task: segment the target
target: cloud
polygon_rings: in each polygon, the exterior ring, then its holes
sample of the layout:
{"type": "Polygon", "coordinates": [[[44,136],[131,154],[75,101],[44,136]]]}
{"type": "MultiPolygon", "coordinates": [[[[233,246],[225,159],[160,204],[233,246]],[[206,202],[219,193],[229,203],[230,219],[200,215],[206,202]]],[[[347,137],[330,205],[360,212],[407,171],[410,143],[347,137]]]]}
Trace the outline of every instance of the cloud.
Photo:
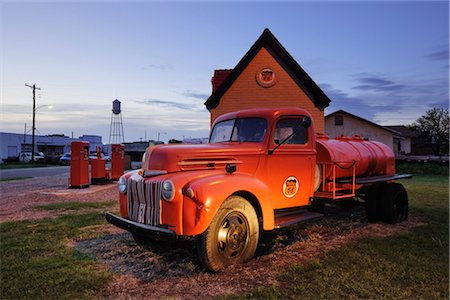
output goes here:
{"type": "Polygon", "coordinates": [[[174,68],[174,66],[170,64],[148,64],[142,67],[143,70],[155,70],[153,69],[160,70],[173,70],[174,68]]]}
{"type": "MultiPolygon", "coordinates": [[[[140,100],[127,100],[122,102],[123,120],[126,141],[135,141],[146,136],[150,139],[157,139],[157,132],[168,132],[162,139],[166,141],[171,138],[181,139],[185,137],[207,137],[210,126],[210,114],[205,108],[202,101],[195,99],[181,99],[167,100],[151,98],[140,100]]],[[[40,109],[36,117],[36,126],[41,134],[63,133],[70,136],[73,131],[75,136],[86,134],[103,135],[103,142],[108,142],[111,117],[111,103],[108,101],[102,104],[92,100],[90,105],[67,102],[58,102],[53,104],[53,109],[49,110],[44,108],[40,109]]],[[[23,133],[25,123],[27,123],[27,128],[31,128],[32,112],[31,105],[11,103],[3,103],[0,109],[1,114],[0,125],[1,131],[23,133]]]]}
{"type": "Polygon", "coordinates": [[[354,86],[345,90],[333,88],[331,84],[322,84],[320,85],[332,101],[327,113],[335,110],[342,109],[366,119],[382,125],[387,125],[410,124],[432,107],[448,107],[448,78],[420,78],[398,82],[383,74],[371,73],[360,73],[355,76],[354,86]]]}
{"type": "MultiPolygon", "coordinates": [[[[142,101],[134,101],[137,105],[132,105],[124,120],[124,127],[131,128],[142,128],[136,130],[143,132],[145,128],[152,131],[163,131],[168,133],[168,136],[179,138],[183,136],[191,136],[198,137],[197,134],[201,134],[200,137],[207,136],[210,125],[209,113],[205,108],[199,109],[204,104],[188,102],[184,103],[176,101],[170,101],[158,99],[146,99],[142,101]]],[[[134,136],[139,133],[133,133],[134,136]]]]}
{"type": "Polygon", "coordinates": [[[385,92],[396,91],[400,91],[407,87],[403,85],[392,85],[386,86],[368,85],[359,85],[354,87],[353,88],[353,89],[362,90],[368,91],[368,90],[385,92]]]}
{"type": "Polygon", "coordinates": [[[361,84],[356,86],[352,87],[352,89],[367,91],[384,92],[391,92],[400,91],[408,87],[402,84],[398,84],[391,80],[378,76],[366,76],[366,74],[359,74],[365,76],[356,79],[361,84]]]}
{"type": "Polygon", "coordinates": [[[359,116],[366,119],[371,120],[376,112],[380,110],[379,106],[384,104],[377,102],[372,102],[364,97],[351,95],[351,94],[342,90],[335,88],[330,84],[324,83],[318,84],[332,101],[330,105],[327,109],[326,114],[341,109],[359,116]],[[372,104],[376,103],[375,108],[372,104]]]}
{"type": "Polygon", "coordinates": [[[361,77],[363,78],[359,78],[359,81],[363,83],[371,85],[386,86],[394,84],[394,82],[392,81],[381,78],[375,77],[361,77]]]}
{"type": "Polygon", "coordinates": [[[435,51],[426,55],[425,57],[431,60],[443,60],[448,61],[449,59],[449,51],[448,49],[444,49],[444,50],[435,51]]]}
{"type": "Polygon", "coordinates": [[[211,95],[209,94],[207,94],[195,92],[191,90],[187,90],[181,94],[186,97],[198,99],[204,101],[211,95]]]}
{"type": "Polygon", "coordinates": [[[319,85],[326,94],[332,101],[332,103],[335,101],[345,104],[358,105],[362,103],[364,101],[360,98],[356,97],[350,95],[350,94],[339,89],[333,88],[332,84],[323,83],[319,85]]]}
{"type": "Polygon", "coordinates": [[[140,101],[136,101],[136,103],[144,104],[149,105],[159,106],[177,108],[183,110],[190,110],[193,108],[191,104],[175,102],[176,101],[170,101],[155,99],[147,99],[140,101]]]}
{"type": "Polygon", "coordinates": [[[447,108],[449,107],[449,103],[448,99],[442,99],[444,100],[429,103],[430,106],[440,108],[447,108]]]}

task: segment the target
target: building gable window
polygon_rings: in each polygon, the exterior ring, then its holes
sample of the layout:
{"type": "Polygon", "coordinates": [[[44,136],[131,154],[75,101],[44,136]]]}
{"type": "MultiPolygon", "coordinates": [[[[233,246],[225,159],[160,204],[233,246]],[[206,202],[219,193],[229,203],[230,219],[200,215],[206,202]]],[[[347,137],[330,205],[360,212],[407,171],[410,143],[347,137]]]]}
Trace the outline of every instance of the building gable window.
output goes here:
{"type": "Polygon", "coordinates": [[[340,126],[344,125],[343,115],[335,115],[335,126],[340,126]]]}

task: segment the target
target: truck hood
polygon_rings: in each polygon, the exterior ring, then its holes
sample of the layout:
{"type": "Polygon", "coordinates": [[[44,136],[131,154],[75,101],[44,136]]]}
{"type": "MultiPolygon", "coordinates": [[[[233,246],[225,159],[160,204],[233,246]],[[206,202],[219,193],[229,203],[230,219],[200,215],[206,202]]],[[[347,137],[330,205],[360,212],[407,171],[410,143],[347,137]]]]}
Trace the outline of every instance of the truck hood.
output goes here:
{"type": "Polygon", "coordinates": [[[191,145],[160,145],[147,148],[143,161],[142,168],[146,171],[159,173],[159,171],[168,173],[175,172],[193,170],[218,169],[225,168],[225,164],[232,163],[236,164],[239,172],[255,173],[260,157],[264,152],[262,145],[257,143],[244,143],[230,142],[230,143],[191,145]]]}

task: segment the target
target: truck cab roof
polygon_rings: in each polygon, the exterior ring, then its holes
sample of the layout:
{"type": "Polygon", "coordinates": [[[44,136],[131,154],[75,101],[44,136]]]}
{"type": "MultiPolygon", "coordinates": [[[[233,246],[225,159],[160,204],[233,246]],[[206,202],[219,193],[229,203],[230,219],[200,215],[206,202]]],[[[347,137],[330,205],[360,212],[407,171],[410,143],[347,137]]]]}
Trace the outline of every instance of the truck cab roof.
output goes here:
{"type": "Polygon", "coordinates": [[[220,116],[215,120],[214,124],[222,121],[236,118],[240,118],[259,117],[265,118],[270,122],[278,117],[286,115],[286,116],[299,115],[307,116],[311,117],[310,113],[303,109],[296,107],[271,107],[269,108],[259,108],[242,110],[240,111],[227,113],[220,116]]]}

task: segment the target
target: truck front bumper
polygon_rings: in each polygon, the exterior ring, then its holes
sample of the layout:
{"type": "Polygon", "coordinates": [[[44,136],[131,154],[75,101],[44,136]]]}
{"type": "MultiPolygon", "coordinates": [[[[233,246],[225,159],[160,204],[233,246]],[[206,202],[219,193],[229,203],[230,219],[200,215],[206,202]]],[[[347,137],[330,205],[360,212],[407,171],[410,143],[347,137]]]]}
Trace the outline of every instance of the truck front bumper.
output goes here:
{"type": "Polygon", "coordinates": [[[173,231],[165,228],[159,227],[143,224],[126,219],[115,215],[111,213],[107,212],[105,215],[106,220],[110,223],[120,228],[128,231],[151,239],[169,241],[173,242],[177,240],[177,234],[173,231]]]}

